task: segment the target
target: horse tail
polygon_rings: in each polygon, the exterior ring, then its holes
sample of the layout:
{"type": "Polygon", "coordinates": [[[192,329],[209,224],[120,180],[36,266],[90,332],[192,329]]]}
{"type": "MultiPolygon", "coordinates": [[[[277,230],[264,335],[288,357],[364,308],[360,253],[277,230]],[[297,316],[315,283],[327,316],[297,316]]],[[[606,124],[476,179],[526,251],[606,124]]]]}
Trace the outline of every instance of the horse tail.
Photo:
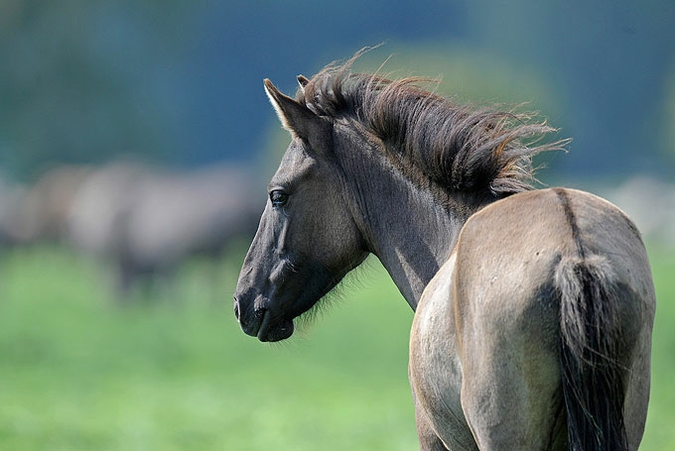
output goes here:
{"type": "Polygon", "coordinates": [[[567,417],[569,449],[575,451],[605,450],[619,451],[628,449],[623,410],[628,372],[619,360],[623,346],[621,340],[620,307],[622,294],[617,287],[615,272],[606,258],[597,256],[586,257],[582,252],[581,257],[563,257],[556,270],[555,283],[560,296],[560,356],[563,396],[567,417]]]}

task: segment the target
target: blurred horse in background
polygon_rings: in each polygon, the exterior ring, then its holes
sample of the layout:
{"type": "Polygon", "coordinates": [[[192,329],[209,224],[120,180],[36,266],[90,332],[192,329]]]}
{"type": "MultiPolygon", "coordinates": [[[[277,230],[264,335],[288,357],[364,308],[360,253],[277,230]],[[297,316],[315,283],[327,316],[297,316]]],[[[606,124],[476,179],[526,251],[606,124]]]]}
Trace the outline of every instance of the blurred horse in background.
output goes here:
{"type": "Polygon", "coordinates": [[[419,440],[423,450],[637,450],[644,431],[649,394],[651,338],[655,307],[654,289],[645,248],[633,222],[614,205],[586,192],[562,188],[533,190],[531,158],[539,152],[558,148],[565,143],[537,144],[553,128],[532,121],[528,115],[457,105],[420,87],[420,79],[389,80],[375,75],[352,73],[352,60],[343,66],[330,65],[313,78],[298,77],[300,88],[295,99],[283,95],[266,79],[264,88],[284,127],[293,138],[268,188],[269,199],[240,274],[235,294],[234,312],[244,332],[263,341],[280,341],[293,335],[295,318],[306,313],[371,252],[380,260],[415,313],[410,340],[409,376],[414,397],[419,440]]]}
{"type": "Polygon", "coordinates": [[[253,195],[252,185],[257,176],[251,167],[223,164],[189,172],[172,172],[121,159],[103,166],[58,166],[44,172],[33,185],[26,187],[14,186],[7,183],[0,184],[0,238],[10,245],[25,246],[43,243],[57,243],[72,247],[85,256],[100,260],[113,268],[117,287],[122,298],[127,298],[133,288],[139,286],[151,287],[156,279],[169,279],[181,265],[194,257],[204,255],[215,265],[234,243],[248,241],[253,235],[264,203],[253,195]]]}
{"type": "Polygon", "coordinates": [[[239,239],[248,239],[254,234],[262,204],[256,201],[251,188],[255,175],[250,168],[225,165],[183,173],[151,170],[143,166],[126,163],[116,163],[102,169],[89,176],[74,199],[66,225],[67,240],[76,248],[110,261],[117,267],[118,287],[125,293],[140,281],[170,275],[189,258],[204,254],[213,260],[219,259],[232,243],[239,239]]]}
{"type": "Polygon", "coordinates": [[[21,194],[16,202],[9,221],[11,230],[11,240],[18,245],[30,245],[40,243],[52,243],[61,241],[65,233],[65,226],[75,197],[85,180],[94,171],[93,167],[72,165],[64,165],[52,168],[44,172],[34,184],[23,188],[21,194]]]}
{"type": "Polygon", "coordinates": [[[19,213],[21,207],[21,203],[26,191],[24,187],[13,183],[0,174],[0,249],[17,244],[18,238],[17,222],[16,219],[19,213]]]}

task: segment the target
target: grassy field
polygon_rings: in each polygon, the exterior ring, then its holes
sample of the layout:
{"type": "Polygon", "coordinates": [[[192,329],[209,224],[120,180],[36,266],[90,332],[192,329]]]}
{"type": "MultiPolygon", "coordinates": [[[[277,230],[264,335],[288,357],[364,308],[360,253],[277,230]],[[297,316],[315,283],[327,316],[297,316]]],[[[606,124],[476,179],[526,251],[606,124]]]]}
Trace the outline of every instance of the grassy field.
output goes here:
{"type": "MultiPolygon", "coordinates": [[[[345,284],[342,300],[332,301],[328,309],[301,333],[283,344],[265,345],[243,334],[233,318],[231,300],[237,263],[224,262],[219,287],[212,287],[206,262],[195,262],[183,270],[175,283],[161,288],[162,299],[147,300],[122,307],[115,300],[100,268],[56,247],[6,252],[0,264],[0,450],[317,450],[408,450],[417,448],[412,404],[407,381],[407,342],[412,313],[380,267],[372,261],[356,282],[345,284]]],[[[653,262],[659,300],[654,346],[652,402],[642,450],[675,450],[675,391],[672,381],[675,371],[675,275],[675,257],[654,252],[653,262]]]]}

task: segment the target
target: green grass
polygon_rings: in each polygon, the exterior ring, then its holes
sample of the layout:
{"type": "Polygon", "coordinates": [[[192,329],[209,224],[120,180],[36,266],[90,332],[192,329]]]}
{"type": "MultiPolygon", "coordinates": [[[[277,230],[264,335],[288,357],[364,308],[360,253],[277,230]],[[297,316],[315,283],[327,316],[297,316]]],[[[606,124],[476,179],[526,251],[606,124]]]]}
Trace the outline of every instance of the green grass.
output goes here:
{"type": "MultiPolygon", "coordinates": [[[[0,450],[318,450],[408,450],[417,448],[413,408],[407,381],[407,342],[412,313],[381,268],[375,264],[361,275],[359,284],[346,284],[343,299],[334,303],[306,329],[284,344],[267,345],[243,334],[233,318],[231,300],[237,263],[227,262],[220,269],[223,276],[215,289],[209,282],[210,269],[205,262],[195,262],[181,272],[176,282],[161,289],[164,299],[121,307],[108,288],[101,268],[56,247],[6,252],[0,266],[0,450]]],[[[654,343],[652,400],[643,450],[675,449],[675,390],[672,383],[675,368],[675,278],[675,257],[658,253],[652,256],[659,303],[654,343]]]]}
{"type": "Polygon", "coordinates": [[[231,268],[215,300],[202,275],[210,269],[199,262],[183,271],[164,301],[120,307],[107,289],[100,270],[64,251],[52,248],[10,253],[4,260],[0,282],[0,450],[239,450],[286,449],[290,450],[411,449],[416,442],[412,405],[407,383],[407,336],[412,313],[381,271],[376,271],[343,301],[332,304],[329,315],[318,317],[313,326],[286,344],[266,345],[242,333],[233,317],[231,296],[235,279],[231,268]]]}
{"type": "Polygon", "coordinates": [[[675,322],[675,254],[654,250],[650,254],[656,291],[657,305],[653,339],[652,356],[652,385],[646,431],[640,450],[675,450],[675,330],[673,326],[675,322]]]}

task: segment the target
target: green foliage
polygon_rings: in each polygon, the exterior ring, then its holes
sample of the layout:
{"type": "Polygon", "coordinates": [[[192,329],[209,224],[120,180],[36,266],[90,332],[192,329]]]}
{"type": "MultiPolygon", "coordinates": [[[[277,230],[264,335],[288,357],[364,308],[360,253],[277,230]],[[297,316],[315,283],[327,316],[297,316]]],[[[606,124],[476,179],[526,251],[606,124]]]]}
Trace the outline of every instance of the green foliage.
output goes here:
{"type": "Polygon", "coordinates": [[[546,78],[542,76],[542,69],[535,66],[527,67],[523,66],[484,49],[444,42],[441,44],[428,42],[419,44],[391,43],[368,53],[357,64],[357,69],[367,72],[377,71],[391,78],[410,76],[423,76],[440,80],[437,87],[430,83],[431,87],[461,103],[469,102],[481,105],[491,105],[495,104],[518,105],[525,102],[525,108],[541,110],[545,116],[558,115],[561,111],[561,100],[556,98],[554,88],[546,85],[546,78]],[[390,57],[384,64],[388,54],[390,57]]]}
{"type": "MultiPolygon", "coordinates": [[[[233,317],[230,296],[241,254],[217,266],[221,277],[215,286],[209,285],[212,267],[205,261],[195,261],[183,270],[176,281],[156,291],[164,294],[133,305],[121,305],[106,287],[102,269],[59,248],[38,248],[4,253],[0,269],[0,449],[25,450],[183,450],[248,450],[271,449],[306,450],[341,450],[416,449],[413,407],[407,381],[407,340],[412,314],[381,267],[374,263],[341,289],[343,296],[297,336],[282,345],[265,345],[241,332],[233,317]]],[[[659,303],[654,341],[652,402],[643,451],[675,448],[673,396],[670,380],[675,367],[675,337],[669,324],[675,321],[675,287],[671,275],[675,269],[675,257],[661,253],[653,256],[659,303]]]]}
{"type": "Polygon", "coordinates": [[[663,131],[662,135],[664,140],[663,146],[671,160],[675,160],[675,62],[672,63],[666,82],[664,100],[664,107],[663,120],[660,126],[663,131]]]}
{"type": "Polygon", "coordinates": [[[674,49],[673,2],[665,0],[644,2],[616,1],[609,4],[522,0],[511,2],[449,2],[441,0],[420,0],[413,4],[375,1],[344,0],[337,9],[304,0],[280,2],[219,2],[177,0],[45,2],[2,0],[0,9],[0,170],[20,181],[30,181],[47,167],[62,163],[99,163],[130,154],[144,160],[171,165],[201,165],[225,159],[249,159],[265,142],[265,101],[260,81],[268,76],[286,91],[295,85],[293,78],[299,71],[310,72],[312,62],[322,65],[333,59],[346,57],[364,45],[387,42],[380,53],[402,54],[391,62],[415,74],[440,75],[458,98],[482,101],[530,102],[574,140],[575,151],[560,164],[561,170],[591,177],[624,172],[647,171],[670,175],[674,160],[660,151],[669,128],[661,128],[665,100],[664,88],[674,49]]]}
{"type": "Polygon", "coordinates": [[[147,1],[140,5],[75,0],[62,4],[5,0],[0,5],[0,55],[4,68],[0,73],[0,166],[18,179],[30,179],[49,166],[59,163],[97,163],[128,153],[140,155],[149,160],[168,159],[173,151],[170,131],[174,126],[170,108],[158,100],[163,94],[161,84],[163,75],[182,50],[178,29],[185,32],[198,10],[181,1],[147,1]]]}

